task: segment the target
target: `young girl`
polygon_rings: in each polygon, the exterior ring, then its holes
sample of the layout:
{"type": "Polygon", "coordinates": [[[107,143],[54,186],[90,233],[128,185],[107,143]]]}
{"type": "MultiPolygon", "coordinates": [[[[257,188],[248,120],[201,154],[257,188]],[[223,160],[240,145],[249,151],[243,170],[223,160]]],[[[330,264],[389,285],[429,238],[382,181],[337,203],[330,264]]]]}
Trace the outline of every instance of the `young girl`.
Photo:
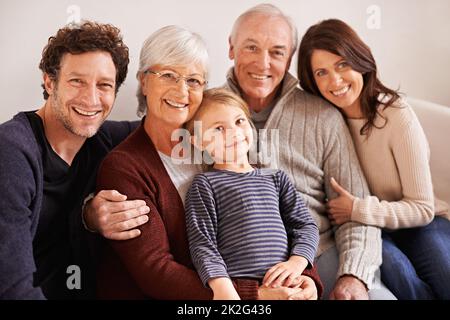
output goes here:
{"type": "Polygon", "coordinates": [[[247,105],[243,100],[230,91],[223,89],[210,89],[205,92],[201,106],[186,127],[193,136],[193,144],[209,155],[213,161],[212,169],[195,177],[186,199],[186,213],[188,237],[192,259],[203,283],[214,291],[214,299],[240,299],[229,278],[251,278],[262,279],[263,285],[275,287],[280,286],[294,287],[298,285],[298,279],[306,267],[312,266],[319,240],[318,229],[303,201],[285,173],[279,170],[255,169],[250,165],[247,154],[252,143],[253,134],[247,105]]]}
{"type": "Polygon", "coordinates": [[[339,20],[330,19],[309,28],[301,42],[298,59],[298,75],[301,85],[305,91],[322,97],[341,110],[348,123],[363,170],[373,196],[362,199],[354,197],[332,179],[332,184],[339,197],[329,202],[329,217],[336,224],[354,221],[384,228],[383,237],[383,263],[381,269],[383,281],[399,299],[450,299],[450,222],[448,218],[448,206],[434,198],[429,163],[429,150],[427,140],[418,120],[412,109],[396,92],[384,86],[377,77],[377,66],[369,48],[348,25],[339,20]]]}

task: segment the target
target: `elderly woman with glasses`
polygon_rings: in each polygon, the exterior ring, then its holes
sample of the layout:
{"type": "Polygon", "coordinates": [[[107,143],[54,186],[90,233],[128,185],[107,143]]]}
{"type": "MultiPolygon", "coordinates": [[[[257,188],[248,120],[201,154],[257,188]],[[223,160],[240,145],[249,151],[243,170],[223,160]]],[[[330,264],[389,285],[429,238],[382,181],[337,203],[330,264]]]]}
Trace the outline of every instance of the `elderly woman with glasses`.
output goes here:
{"type": "MultiPolygon", "coordinates": [[[[143,199],[150,209],[148,222],[140,227],[141,236],[124,241],[109,240],[102,250],[97,277],[99,298],[116,299],[212,299],[212,290],[204,287],[191,261],[187,237],[183,201],[194,176],[202,170],[201,164],[191,160],[193,155],[189,141],[179,134],[184,124],[191,119],[201,102],[207,81],[208,55],[205,44],[199,36],[177,26],[168,26],[157,31],[144,42],[140,56],[139,70],[137,74],[139,85],[137,94],[139,103],[138,114],[145,115],[139,128],[105,158],[100,168],[97,183],[97,190],[116,190],[130,199],[143,199]]],[[[233,279],[241,299],[269,298],[274,299],[301,298],[302,289],[314,287],[313,279],[304,275],[304,283],[297,288],[261,288],[255,279],[233,279]]],[[[130,224],[129,229],[135,228],[130,224]]]]}

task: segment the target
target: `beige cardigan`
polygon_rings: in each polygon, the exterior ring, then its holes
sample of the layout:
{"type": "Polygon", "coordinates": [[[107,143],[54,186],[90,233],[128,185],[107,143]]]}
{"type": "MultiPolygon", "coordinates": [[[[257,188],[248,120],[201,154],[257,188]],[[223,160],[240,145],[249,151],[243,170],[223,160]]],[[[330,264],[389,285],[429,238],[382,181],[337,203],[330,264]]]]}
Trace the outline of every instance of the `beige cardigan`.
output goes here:
{"type": "MultiPolygon", "coordinates": [[[[382,110],[382,104],[379,109],[381,113],[387,120],[386,125],[381,129],[373,128],[369,136],[360,134],[360,130],[366,121],[365,119],[347,119],[349,127],[361,165],[365,174],[372,196],[356,199],[353,205],[352,220],[371,225],[392,229],[422,226],[431,222],[435,214],[448,216],[448,205],[434,197],[429,164],[429,146],[422,128],[412,108],[401,99],[395,106],[382,110]]],[[[379,128],[386,123],[379,115],[375,123],[379,128]]]]}

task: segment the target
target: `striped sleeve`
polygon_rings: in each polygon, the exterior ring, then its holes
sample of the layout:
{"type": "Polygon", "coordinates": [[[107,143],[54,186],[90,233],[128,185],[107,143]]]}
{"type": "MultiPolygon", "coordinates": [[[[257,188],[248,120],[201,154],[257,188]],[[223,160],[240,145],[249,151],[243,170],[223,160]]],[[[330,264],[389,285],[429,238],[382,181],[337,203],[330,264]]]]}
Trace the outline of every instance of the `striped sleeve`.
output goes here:
{"type": "Polygon", "coordinates": [[[311,266],[313,265],[315,255],[318,247],[319,239],[319,231],[317,226],[302,198],[295,188],[287,175],[283,171],[279,171],[278,175],[280,188],[279,196],[280,202],[280,211],[282,215],[291,244],[291,255],[297,255],[306,258],[311,266]]]}
{"type": "Polygon", "coordinates": [[[226,265],[221,256],[218,250],[216,235],[217,235],[217,217],[215,207],[215,203],[211,186],[206,176],[201,174],[196,176],[187,194],[186,201],[186,224],[190,250],[192,259],[195,267],[204,285],[207,287],[209,279],[219,277],[229,277],[227,271],[226,265]]]}

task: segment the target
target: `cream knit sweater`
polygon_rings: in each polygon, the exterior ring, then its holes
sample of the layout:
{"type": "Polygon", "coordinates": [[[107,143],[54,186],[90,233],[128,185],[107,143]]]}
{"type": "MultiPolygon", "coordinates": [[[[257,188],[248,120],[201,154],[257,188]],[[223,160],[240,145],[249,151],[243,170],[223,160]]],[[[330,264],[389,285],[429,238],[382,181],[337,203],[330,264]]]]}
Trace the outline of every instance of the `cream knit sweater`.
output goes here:
{"type": "MultiPolygon", "coordinates": [[[[395,229],[422,226],[431,222],[435,214],[448,215],[448,206],[434,197],[429,164],[429,146],[422,128],[412,108],[402,99],[394,107],[390,107],[384,110],[380,107],[380,112],[387,120],[386,126],[381,129],[373,128],[369,136],[360,134],[360,130],[366,121],[365,119],[347,119],[359,159],[367,180],[372,196],[356,199],[353,205],[352,220],[389,229],[395,229]]],[[[379,128],[386,123],[379,115],[375,123],[379,128]]]]}
{"type": "MultiPolygon", "coordinates": [[[[324,100],[306,93],[298,88],[298,80],[288,73],[284,78],[281,92],[263,129],[276,131],[279,135],[279,141],[269,139],[263,134],[259,135],[260,150],[265,152],[267,147],[273,146],[278,152],[278,159],[273,159],[264,166],[284,170],[289,176],[307,204],[318,226],[320,234],[320,241],[317,256],[321,255],[326,250],[336,245],[339,255],[339,267],[337,277],[348,274],[358,277],[371,289],[375,272],[381,264],[381,233],[379,228],[365,225],[355,222],[345,223],[337,228],[333,228],[327,216],[326,207],[326,200],[337,196],[332,189],[330,183],[331,177],[335,177],[347,190],[360,197],[364,197],[369,194],[367,185],[358,161],[350,134],[343,118],[338,111],[324,100]]],[[[231,69],[227,77],[227,86],[236,93],[241,94],[231,69]]]]}

